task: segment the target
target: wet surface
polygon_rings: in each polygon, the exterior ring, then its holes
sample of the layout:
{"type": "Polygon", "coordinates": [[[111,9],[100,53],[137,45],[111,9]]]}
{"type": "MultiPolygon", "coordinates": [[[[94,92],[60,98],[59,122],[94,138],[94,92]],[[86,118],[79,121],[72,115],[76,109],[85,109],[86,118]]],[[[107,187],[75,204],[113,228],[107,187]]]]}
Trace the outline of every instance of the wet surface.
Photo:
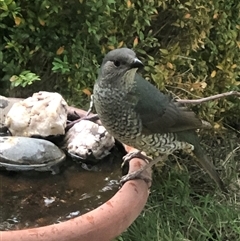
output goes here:
{"type": "Polygon", "coordinates": [[[69,158],[58,175],[53,175],[49,173],[34,172],[34,171],[22,173],[0,171],[0,230],[8,230],[21,229],[31,227],[37,227],[60,222],[83,214],[99,206],[113,196],[117,191],[119,187],[118,182],[121,175],[121,158],[124,154],[116,151],[112,155],[106,158],[91,171],[84,170],[80,164],[76,164],[69,158]]]}

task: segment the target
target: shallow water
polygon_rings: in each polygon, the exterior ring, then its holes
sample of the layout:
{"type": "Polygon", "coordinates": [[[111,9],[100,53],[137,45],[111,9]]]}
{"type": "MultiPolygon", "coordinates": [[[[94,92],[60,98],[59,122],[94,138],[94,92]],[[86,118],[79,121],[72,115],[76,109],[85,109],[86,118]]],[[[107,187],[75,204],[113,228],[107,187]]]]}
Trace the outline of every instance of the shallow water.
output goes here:
{"type": "Polygon", "coordinates": [[[120,166],[122,154],[113,155],[103,160],[101,164],[97,165],[98,171],[86,171],[81,166],[68,159],[66,163],[62,168],[61,174],[53,175],[49,172],[31,172],[21,173],[0,171],[0,230],[11,230],[42,226],[59,222],[81,215],[97,207],[113,196],[118,189],[118,182],[121,175],[121,170],[120,166]]]}

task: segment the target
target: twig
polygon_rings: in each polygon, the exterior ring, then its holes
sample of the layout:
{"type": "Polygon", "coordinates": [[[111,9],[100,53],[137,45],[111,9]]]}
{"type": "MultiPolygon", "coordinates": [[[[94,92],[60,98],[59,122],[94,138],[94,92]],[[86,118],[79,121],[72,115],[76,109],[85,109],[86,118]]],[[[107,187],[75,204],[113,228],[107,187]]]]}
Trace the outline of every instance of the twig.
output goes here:
{"type": "Polygon", "coordinates": [[[195,61],[197,60],[194,58],[184,56],[178,55],[174,55],[177,56],[179,58],[190,60],[195,61]]]}
{"type": "Polygon", "coordinates": [[[93,109],[94,105],[94,98],[93,93],[90,97],[91,101],[90,100],[90,105],[86,115],[87,117],[93,109]]]}
{"type": "MultiPolygon", "coordinates": [[[[171,91],[167,89],[167,88],[171,88],[180,90],[194,97],[199,98],[201,97],[199,96],[194,94],[189,91],[186,90],[186,89],[179,87],[174,86],[173,88],[173,86],[165,85],[166,89],[169,93],[171,91]]],[[[174,95],[172,91],[171,94],[176,96],[175,93],[174,95]]],[[[178,98],[179,100],[181,99],[179,98],[178,98]]]]}
{"type": "Polygon", "coordinates": [[[229,96],[239,96],[240,98],[240,92],[236,91],[232,91],[223,93],[215,95],[214,95],[207,97],[199,99],[191,100],[180,99],[176,99],[179,103],[186,104],[198,104],[209,101],[213,100],[218,99],[229,96]]]}
{"type": "Polygon", "coordinates": [[[232,131],[237,133],[240,134],[240,130],[238,130],[235,128],[231,126],[225,122],[222,123],[226,126],[228,126],[226,127],[232,130],[232,131]]]}
{"type": "Polygon", "coordinates": [[[225,159],[225,160],[222,164],[223,167],[227,167],[226,166],[230,159],[235,153],[236,155],[236,152],[240,150],[240,146],[237,147],[229,153],[225,159]]]}
{"type": "Polygon", "coordinates": [[[82,120],[88,120],[94,122],[98,120],[99,118],[97,114],[94,114],[90,116],[85,116],[73,121],[72,121],[68,124],[67,125],[65,129],[66,132],[75,124],[81,121],[82,120]]]}

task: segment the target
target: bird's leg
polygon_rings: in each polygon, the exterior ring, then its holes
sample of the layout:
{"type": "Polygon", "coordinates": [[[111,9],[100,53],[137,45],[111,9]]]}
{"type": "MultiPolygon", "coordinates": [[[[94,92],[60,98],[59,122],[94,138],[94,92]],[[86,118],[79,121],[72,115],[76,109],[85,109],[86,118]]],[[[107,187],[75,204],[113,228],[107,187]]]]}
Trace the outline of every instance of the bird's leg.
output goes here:
{"type": "Polygon", "coordinates": [[[162,161],[166,159],[168,155],[162,155],[160,156],[159,156],[139,169],[139,170],[133,172],[126,175],[121,178],[120,183],[122,185],[126,182],[130,180],[137,179],[141,179],[148,183],[152,181],[152,179],[148,178],[141,174],[147,169],[150,168],[154,165],[160,161],[162,161]]]}
{"type": "Polygon", "coordinates": [[[147,163],[148,163],[153,160],[149,157],[141,153],[142,152],[138,150],[138,151],[131,152],[126,154],[123,158],[123,163],[121,164],[121,168],[122,167],[128,162],[132,159],[135,158],[139,158],[143,160],[147,163]]]}

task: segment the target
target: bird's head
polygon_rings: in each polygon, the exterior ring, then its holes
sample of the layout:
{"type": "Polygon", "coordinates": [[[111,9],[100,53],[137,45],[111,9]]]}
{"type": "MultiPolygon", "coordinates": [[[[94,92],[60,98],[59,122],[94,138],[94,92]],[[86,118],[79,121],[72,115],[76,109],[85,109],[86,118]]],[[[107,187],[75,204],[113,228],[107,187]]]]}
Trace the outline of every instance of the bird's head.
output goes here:
{"type": "Polygon", "coordinates": [[[133,79],[136,72],[138,68],[143,67],[143,63],[137,58],[135,53],[133,50],[126,48],[119,48],[121,49],[116,49],[111,51],[107,54],[103,60],[100,71],[99,80],[104,82],[107,81],[111,82],[111,84],[117,84],[116,82],[120,81],[120,82],[124,80],[122,79],[126,79],[130,80],[133,79]]]}

